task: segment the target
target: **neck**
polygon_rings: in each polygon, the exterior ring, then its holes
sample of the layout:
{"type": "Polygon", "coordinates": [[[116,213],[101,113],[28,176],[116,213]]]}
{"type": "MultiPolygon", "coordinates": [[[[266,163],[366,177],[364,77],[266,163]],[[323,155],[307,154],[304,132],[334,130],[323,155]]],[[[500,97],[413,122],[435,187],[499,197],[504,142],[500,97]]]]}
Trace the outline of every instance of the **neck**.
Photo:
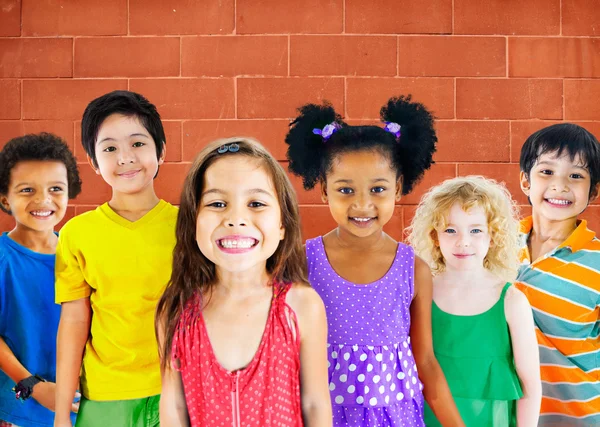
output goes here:
{"type": "Polygon", "coordinates": [[[541,215],[533,213],[533,227],[531,232],[530,239],[533,238],[540,242],[554,242],[563,243],[573,232],[577,226],[577,218],[575,217],[560,221],[551,221],[544,218],[541,215]]]}
{"type": "Polygon", "coordinates": [[[36,252],[48,254],[54,254],[56,251],[56,247],[58,239],[53,230],[48,230],[40,231],[29,229],[18,223],[16,226],[8,235],[12,240],[36,252]]]}
{"type": "Polygon", "coordinates": [[[265,263],[241,272],[234,272],[228,271],[218,266],[216,269],[218,285],[215,287],[215,291],[219,292],[225,295],[237,298],[244,298],[257,292],[263,290],[270,285],[270,277],[266,269],[266,261],[265,263]]]}
{"type": "Polygon", "coordinates": [[[369,251],[373,252],[381,249],[389,238],[389,236],[381,229],[368,236],[363,237],[359,237],[338,226],[336,229],[331,232],[337,241],[340,247],[361,252],[365,251],[369,251]]]}
{"type": "Polygon", "coordinates": [[[490,272],[482,266],[471,269],[456,269],[450,266],[447,266],[445,271],[437,275],[445,282],[451,283],[456,287],[462,287],[479,286],[490,278],[490,272]]]}
{"type": "Polygon", "coordinates": [[[150,185],[141,191],[133,194],[122,193],[113,190],[112,198],[108,203],[111,208],[116,212],[147,212],[156,206],[160,200],[155,193],[153,185],[150,185]]]}

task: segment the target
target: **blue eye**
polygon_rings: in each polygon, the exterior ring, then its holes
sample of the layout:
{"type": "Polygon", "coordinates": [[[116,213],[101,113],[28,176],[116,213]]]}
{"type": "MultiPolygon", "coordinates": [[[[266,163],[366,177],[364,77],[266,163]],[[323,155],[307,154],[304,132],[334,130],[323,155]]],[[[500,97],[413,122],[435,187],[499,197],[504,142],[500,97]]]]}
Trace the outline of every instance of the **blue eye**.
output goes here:
{"type": "Polygon", "coordinates": [[[446,229],[445,228],[444,233],[452,234],[454,234],[457,232],[453,229],[450,228],[446,229]]]}
{"type": "Polygon", "coordinates": [[[343,194],[350,194],[354,193],[354,190],[350,188],[346,187],[342,187],[344,188],[340,188],[338,191],[343,194]]]}
{"type": "Polygon", "coordinates": [[[484,232],[480,229],[474,229],[470,231],[472,232],[470,233],[477,234],[484,232]]]}
{"type": "Polygon", "coordinates": [[[377,186],[379,187],[374,187],[371,191],[374,193],[381,193],[385,191],[386,189],[385,187],[377,186]]]}

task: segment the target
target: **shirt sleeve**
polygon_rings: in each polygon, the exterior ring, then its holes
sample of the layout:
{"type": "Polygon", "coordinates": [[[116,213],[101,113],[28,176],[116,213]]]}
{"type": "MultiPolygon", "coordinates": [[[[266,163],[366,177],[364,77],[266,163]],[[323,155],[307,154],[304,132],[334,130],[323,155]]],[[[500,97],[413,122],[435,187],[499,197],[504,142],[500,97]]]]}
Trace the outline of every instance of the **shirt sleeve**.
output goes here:
{"type": "Polygon", "coordinates": [[[75,234],[66,224],[60,232],[56,252],[55,281],[55,302],[59,304],[64,302],[73,301],[91,296],[91,287],[86,283],[82,267],[84,260],[74,241],[75,234]]]}

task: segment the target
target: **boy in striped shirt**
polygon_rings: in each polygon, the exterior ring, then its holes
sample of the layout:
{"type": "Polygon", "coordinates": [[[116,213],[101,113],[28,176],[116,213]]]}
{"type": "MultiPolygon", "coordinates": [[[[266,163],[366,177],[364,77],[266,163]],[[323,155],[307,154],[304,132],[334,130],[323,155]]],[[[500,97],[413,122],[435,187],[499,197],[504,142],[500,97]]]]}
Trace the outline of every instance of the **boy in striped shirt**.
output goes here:
{"type": "Polygon", "coordinates": [[[576,219],[598,195],[600,188],[600,145],[593,135],[580,126],[564,123],[547,127],[531,135],[526,141],[521,151],[520,162],[520,181],[523,192],[528,196],[532,209],[532,215],[521,222],[522,243],[521,264],[516,286],[527,295],[533,310],[539,347],[543,395],[539,426],[600,426],[600,241],[592,230],[588,230],[586,221],[576,219]]]}

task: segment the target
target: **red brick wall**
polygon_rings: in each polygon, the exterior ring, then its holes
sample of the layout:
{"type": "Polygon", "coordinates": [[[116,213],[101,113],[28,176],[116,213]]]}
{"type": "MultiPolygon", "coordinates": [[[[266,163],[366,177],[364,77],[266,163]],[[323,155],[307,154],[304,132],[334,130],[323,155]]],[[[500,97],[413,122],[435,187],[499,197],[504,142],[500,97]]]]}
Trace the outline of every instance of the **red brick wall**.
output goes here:
{"type": "MultiPolygon", "coordinates": [[[[438,118],[439,150],[435,157],[437,163],[414,193],[402,199],[388,230],[399,238],[424,190],[446,178],[466,174],[484,174],[506,182],[520,204],[527,204],[518,187],[518,157],[521,144],[531,132],[562,119],[577,122],[600,136],[600,7],[596,0],[119,0],[0,0],[0,142],[25,132],[52,131],[68,140],[82,164],[83,192],[71,205],[70,217],[110,198],[109,188],[86,164],[80,144],[79,120],[86,104],[93,98],[116,88],[141,92],[157,105],[166,125],[168,156],[156,183],[158,195],[176,204],[181,182],[194,155],[207,142],[217,137],[245,134],[259,138],[279,160],[285,160],[284,134],[297,106],[305,102],[329,99],[350,121],[375,120],[381,105],[390,95],[411,93],[433,110],[438,118]]],[[[306,238],[327,231],[333,226],[327,207],[322,205],[317,192],[299,191],[306,238]]],[[[600,205],[594,205],[583,214],[600,230],[600,205]]],[[[4,214],[0,220],[0,230],[11,228],[12,220],[4,214]]]]}

